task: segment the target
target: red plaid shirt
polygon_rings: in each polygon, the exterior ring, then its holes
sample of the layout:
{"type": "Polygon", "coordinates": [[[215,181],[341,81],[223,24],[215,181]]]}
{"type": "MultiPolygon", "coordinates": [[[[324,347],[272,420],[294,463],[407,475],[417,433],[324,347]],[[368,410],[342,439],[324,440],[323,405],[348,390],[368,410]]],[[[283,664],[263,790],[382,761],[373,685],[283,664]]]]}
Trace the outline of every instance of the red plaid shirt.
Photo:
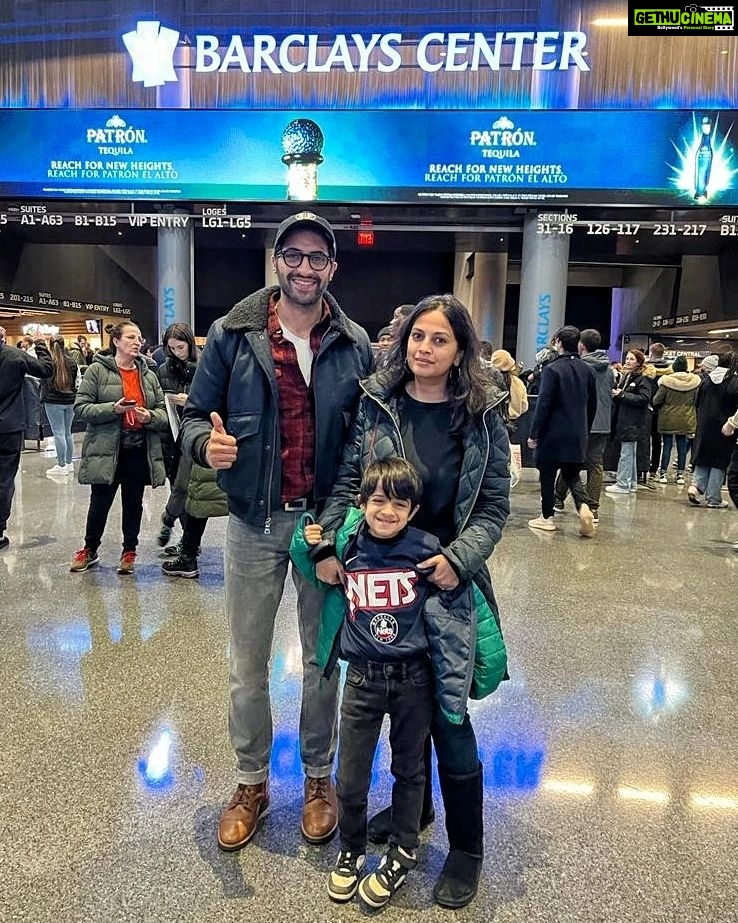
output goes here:
{"type": "MultiPolygon", "coordinates": [[[[282,504],[311,496],[314,484],[315,446],[315,414],[313,388],[307,386],[300,370],[294,345],[283,337],[281,325],[277,312],[278,301],[273,295],[269,305],[267,324],[267,332],[270,342],[279,396],[279,420],[281,447],[281,465],[282,475],[280,496],[282,504]]],[[[331,315],[324,301],[321,318],[310,333],[310,344],[313,355],[317,354],[322,338],[329,326],[331,315]]]]}

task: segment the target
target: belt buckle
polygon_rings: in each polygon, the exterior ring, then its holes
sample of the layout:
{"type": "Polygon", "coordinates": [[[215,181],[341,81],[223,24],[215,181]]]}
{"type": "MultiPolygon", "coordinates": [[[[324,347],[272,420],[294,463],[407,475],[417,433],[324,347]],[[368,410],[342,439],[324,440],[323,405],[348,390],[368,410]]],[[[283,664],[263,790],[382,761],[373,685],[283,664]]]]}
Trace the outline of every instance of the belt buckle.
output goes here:
{"type": "Polygon", "coordinates": [[[304,497],[284,504],[284,511],[291,512],[303,512],[307,510],[308,506],[306,497],[304,497]]]}

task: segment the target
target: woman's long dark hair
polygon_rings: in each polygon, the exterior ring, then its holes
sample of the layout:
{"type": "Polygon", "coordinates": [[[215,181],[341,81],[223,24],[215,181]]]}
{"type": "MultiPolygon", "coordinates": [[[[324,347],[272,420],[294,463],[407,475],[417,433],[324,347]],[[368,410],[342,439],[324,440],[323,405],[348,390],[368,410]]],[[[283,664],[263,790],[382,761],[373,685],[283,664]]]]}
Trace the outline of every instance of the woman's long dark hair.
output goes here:
{"type": "Polygon", "coordinates": [[[61,336],[52,336],[50,343],[50,348],[54,369],[52,380],[52,385],[55,390],[63,392],[72,392],[74,389],[74,382],[67,366],[67,355],[64,338],[61,336]]]}
{"type": "Polygon", "coordinates": [[[413,378],[406,361],[409,336],[418,318],[432,311],[440,311],[449,322],[462,355],[459,365],[452,367],[448,380],[448,395],[454,406],[452,424],[454,431],[458,431],[469,419],[478,416],[484,409],[487,402],[487,380],[480,359],[479,340],[466,307],[451,294],[429,296],[420,301],[404,320],[397,339],[389,349],[385,366],[376,376],[383,386],[394,391],[413,378]]]}
{"type": "Polygon", "coordinates": [[[192,328],[188,324],[176,322],[170,325],[166,330],[163,337],[163,345],[167,358],[176,358],[169,348],[169,340],[173,338],[187,343],[189,348],[188,356],[186,361],[196,362],[198,358],[198,353],[194,335],[192,328]]]}

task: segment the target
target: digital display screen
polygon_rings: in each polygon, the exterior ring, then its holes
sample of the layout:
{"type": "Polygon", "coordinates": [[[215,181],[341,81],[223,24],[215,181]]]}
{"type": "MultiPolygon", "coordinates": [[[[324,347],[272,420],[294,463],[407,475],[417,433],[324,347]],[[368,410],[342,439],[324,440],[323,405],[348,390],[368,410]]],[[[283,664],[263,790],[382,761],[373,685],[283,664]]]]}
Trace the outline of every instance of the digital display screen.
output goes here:
{"type": "Polygon", "coordinates": [[[553,208],[564,205],[726,206],[738,204],[738,165],[733,145],[733,125],[738,113],[726,110],[586,111],[515,110],[475,111],[399,110],[364,111],[138,110],[10,110],[0,112],[0,195],[42,198],[139,200],[302,201],[432,204],[461,203],[522,203],[553,208]]]}

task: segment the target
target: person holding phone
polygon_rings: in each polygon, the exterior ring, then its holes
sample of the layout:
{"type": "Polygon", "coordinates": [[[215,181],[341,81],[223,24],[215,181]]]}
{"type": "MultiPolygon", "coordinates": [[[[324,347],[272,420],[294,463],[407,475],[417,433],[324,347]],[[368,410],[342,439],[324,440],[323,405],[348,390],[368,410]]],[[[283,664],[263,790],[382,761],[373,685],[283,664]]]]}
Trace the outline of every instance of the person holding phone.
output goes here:
{"type": "Polygon", "coordinates": [[[117,570],[119,574],[133,574],[143,507],[145,485],[160,486],[166,482],[159,433],[167,430],[168,424],[163,393],[157,377],[140,355],[142,337],[139,328],[129,321],[112,326],[109,355],[98,354],[83,377],[75,401],[75,415],[87,424],[78,478],[80,484],[91,484],[91,496],[86,525],[84,547],[75,554],[70,569],[71,573],[85,571],[99,562],[98,552],[108,515],[119,486],[122,496],[123,550],[117,570]]]}

